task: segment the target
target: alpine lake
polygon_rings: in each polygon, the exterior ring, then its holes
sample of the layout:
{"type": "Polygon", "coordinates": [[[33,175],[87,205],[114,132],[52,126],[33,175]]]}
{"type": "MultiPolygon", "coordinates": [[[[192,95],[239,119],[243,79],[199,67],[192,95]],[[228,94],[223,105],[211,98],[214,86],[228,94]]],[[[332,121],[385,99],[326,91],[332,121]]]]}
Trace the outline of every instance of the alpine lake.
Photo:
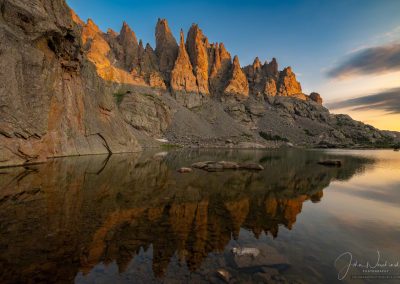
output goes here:
{"type": "Polygon", "coordinates": [[[262,150],[193,149],[173,149],[167,152],[147,151],[141,153],[60,158],[51,160],[44,164],[0,169],[0,283],[399,283],[400,277],[400,153],[389,150],[316,150],[294,149],[262,150]],[[211,161],[257,162],[264,170],[229,170],[210,172],[200,169],[187,173],[176,172],[181,167],[190,167],[194,162],[211,161]],[[328,166],[317,163],[324,160],[341,160],[341,166],[328,166]]]}

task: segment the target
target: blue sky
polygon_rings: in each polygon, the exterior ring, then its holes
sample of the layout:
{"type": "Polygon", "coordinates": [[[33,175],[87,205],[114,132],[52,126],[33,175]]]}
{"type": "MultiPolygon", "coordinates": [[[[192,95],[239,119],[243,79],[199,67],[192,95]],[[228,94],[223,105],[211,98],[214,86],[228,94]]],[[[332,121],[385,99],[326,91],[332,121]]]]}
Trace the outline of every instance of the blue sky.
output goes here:
{"type": "MultiPolygon", "coordinates": [[[[98,0],[67,0],[67,2],[83,20],[91,18],[105,31],[110,27],[118,32],[124,20],[132,27],[138,37],[154,46],[154,29],[158,18],[166,18],[177,39],[181,27],[186,33],[192,23],[197,23],[211,42],[223,42],[232,55],[238,54],[242,66],[251,63],[256,55],[263,61],[276,57],[281,68],[290,65],[297,74],[305,92],[317,91],[328,101],[370,94],[377,91],[387,78],[377,80],[377,85],[371,85],[371,73],[366,78],[368,84],[364,84],[359,77],[343,83],[336,79],[328,78],[327,72],[358,50],[368,47],[386,44],[400,39],[400,0],[339,0],[319,1],[315,0],[269,1],[250,0],[246,1],[231,0],[227,1],[154,1],[118,0],[114,1],[98,0]]],[[[395,84],[392,79],[391,84],[395,84]]]]}

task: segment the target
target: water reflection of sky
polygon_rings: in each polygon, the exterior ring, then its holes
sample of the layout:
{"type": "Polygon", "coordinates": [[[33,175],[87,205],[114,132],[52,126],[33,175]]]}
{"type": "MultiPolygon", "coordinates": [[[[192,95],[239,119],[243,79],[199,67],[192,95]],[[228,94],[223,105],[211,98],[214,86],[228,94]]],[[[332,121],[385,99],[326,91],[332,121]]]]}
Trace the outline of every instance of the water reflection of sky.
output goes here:
{"type": "Polygon", "coordinates": [[[58,280],[71,277],[78,283],[118,283],[183,282],[221,282],[215,275],[217,269],[226,269],[240,282],[253,282],[268,276],[262,273],[263,262],[277,262],[272,267],[287,281],[300,280],[307,283],[333,283],[338,280],[334,261],[342,252],[350,251],[358,261],[374,261],[378,249],[383,258],[390,261],[400,259],[400,207],[400,154],[392,151],[305,151],[289,150],[285,151],[257,152],[255,156],[248,152],[207,152],[175,153],[163,158],[151,155],[138,158],[112,157],[106,165],[97,157],[58,160],[52,164],[38,166],[26,173],[21,169],[7,169],[0,178],[0,188],[4,189],[0,198],[0,247],[5,248],[0,254],[4,269],[0,269],[0,279],[26,279],[34,275],[46,278],[56,276],[58,280]],[[261,162],[266,169],[260,173],[244,172],[210,173],[199,171],[185,175],[177,174],[176,168],[200,160],[212,158],[261,162]],[[238,267],[230,250],[237,246],[256,248],[268,254],[255,265],[244,268],[238,267]],[[318,166],[317,161],[328,157],[341,159],[345,162],[341,168],[318,166]],[[65,259],[74,259],[73,264],[67,263],[65,259]]]}
{"type": "MultiPolygon", "coordinates": [[[[224,250],[228,251],[232,246],[257,247],[267,244],[276,248],[283,254],[287,256],[292,263],[297,264],[283,272],[287,279],[301,279],[312,282],[337,283],[337,269],[334,265],[335,259],[344,252],[349,252],[360,262],[376,263],[378,250],[382,260],[392,262],[400,260],[400,246],[398,242],[400,238],[400,186],[400,158],[391,151],[351,151],[331,151],[336,154],[363,156],[374,159],[376,163],[368,166],[366,170],[354,175],[349,181],[333,181],[324,191],[324,196],[322,201],[318,203],[305,202],[301,214],[297,215],[297,220],[292,230],[282,227],[276,240],[262,232],[258,240],[250,230],[242,229],[238,240],[230,242],[224,250]]],[[[93,270],[88,276],[78,275],[77,281],[83,283],[89,281],[110,273],[121,276],[118,272],[115,263],[108,266],[101,264],[93,270]]],[[[136,275],[138,267],[151,274],[151,269],[143,263],[134,258],[125,274],[125,279],[129,279],[130,272],[136,275]]],[[[351,268],[344,282],[352,282],[351,276],[361,272],[351,268]]],[[[150,250],[141,253],[142,259],[151,258],[150,250]]],[[[178,262],[172,257],[170,267],[178,262]]],[[[209,262],[212,257],[208,257],[204,262],[209,262]]],[[[170,268],[168,275],[175,269],[170,268]]],[[[181,275],[186,275],[183,270],[181,275]]]]}

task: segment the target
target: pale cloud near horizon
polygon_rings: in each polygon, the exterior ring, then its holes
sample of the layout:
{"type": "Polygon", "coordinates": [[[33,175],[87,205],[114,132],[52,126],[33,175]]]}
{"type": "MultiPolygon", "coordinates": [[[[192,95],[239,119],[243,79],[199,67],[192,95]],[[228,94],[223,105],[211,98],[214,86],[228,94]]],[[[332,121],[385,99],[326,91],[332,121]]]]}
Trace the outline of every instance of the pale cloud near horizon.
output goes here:
{"type": "Polygon", "coordinates": [[[400,43],[388,43],[390,44],[373,47],[368,47],[352,53],[343,61],[333,68],[327,71],[327,75],[329,78],[338,79],[346,79],[360,75],[377,74],[387,73],[400,70],[400,43]]]}
{"type": "Polygon", "coordinates": [[[400,56],[400,24],[389,31],[374,36],[367,41],[351,49],[341,58],[337,59],[328,66],[323,67],[320,71],[326,75],[331,80],[335,80],[350,79],[357,76],[368,74],[387,72],[391,72],[392,69],[400,70],[395,66],[400,66],[398,56],[400,56]],[[396,62],[391,62],[391,56],[395,57],[396,62]],[[375,63],[376,68],[373,67],[375,63]]]}
{"type": "MultiPolygon", "coordinates": [[[[370,42],[368,43],[364,43],[348,51],[346,54],[347,55],[354,53],[355,53],[364,49],[375,47],[380,45],[384,45],[397,42],[400,41],[400,25],[387,32],[379,34],[372,38],[370,42]]],[[[325,68],[328,70],[331,68],[325,68]]]]}
{"type": "Polygon", "coordinates": [[[400,25],[396,27],[392,30],[383,34],[382,36],[383,38],[387,38],[392,40],[399,39],[400,37],[400,25]]]}
{"type": "Polygon", "coordinates": [[[321,86],[320,91],[328,105],[331,105],[339,100],[347,100],[379,93],[383,91],[400,87],[400,26],[397,26],[389,31],[375,36],[367,43],[365,43],[349,51],[342,60],[338,60],[329,67],[320,71],[327,75],[328,80],[321,86]],[[380,45],[375,44],[380,41],[380,45]]]}
{"type": "Polygon", "coordinates": [[[385,89],[389,89],[393,88],[400,87],[400,71],[395,72],[379,74],[373,74],[358,76],[348,80],[330,80],[325,83],[318,88],[319,91],[323,96],[327,102],[333,102],[331,101],[346,99],[363,96],[372,94],[377,93],[385,89]]]}
{"type": "Polygon", "coordinates": [[[364,96],[327,103],[328,108],[333,109],[337,109],[350,108],[355,111],[366,110],[375,110],[379,109],[391,114],[396,113],[400,113],[400,87],[385,90],[377,93],[364,96]]]}
{"type": "Polygon", "coordinates": [[[317,89],[324,99],[324,105],[328,107],[333,113],[344,113],[350,115],[355,119],[374,126],[381,129],[393,130],[400,131],[400,26],[397,26],[390,30],[367,39],[347,52],[342,58],[337,58],[328,66],[320,69],[321,74],[325,74],[327,80],[320,83],[317,89]]]}
{"type": "Polygon", "coordinates": [[[334,113],[347,113],[355,119],[374,126],[381,129],[400,131],[400,87],[383,90],[383,91],[376,93],[349,99],[344,99],[326,103],[325,105],[334,113]]]}

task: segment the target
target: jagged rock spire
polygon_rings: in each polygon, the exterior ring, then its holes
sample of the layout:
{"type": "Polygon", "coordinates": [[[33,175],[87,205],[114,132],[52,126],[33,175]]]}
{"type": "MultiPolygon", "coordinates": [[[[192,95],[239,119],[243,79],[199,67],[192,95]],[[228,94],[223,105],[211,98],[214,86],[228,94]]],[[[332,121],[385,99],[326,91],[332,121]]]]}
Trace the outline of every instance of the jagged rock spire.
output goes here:
{"type": "Polygon", "coordinates": [[[174,66],[174,64],[178,54],[178,46],[176,40],[173,36],[171,31],[168,25],[167,20],[163,19],[158,19],[155,32],[156,40],[156,48],[155,52],[159,60],[160,71],[163,73],[168,81],[170,73],[174,66]]]}
{"type": "Polygon", "coordinates": [[[187,50],[193,67],[197,82],[200,93],[209,94],[208,77],[209,65],[207,48],[209,44],[207,38],[203,35],[202,31],[197,24],[193,24],[189,30],[186,45],[187,50]]]}
{"type": "Polygon", "coordinates": [[[138,42],[135,34],[128,24],[124,21],[119,35],[118,37],[118,41],[122,47],[123,53],[123,58],[119,58],[122,60],[124,67],[128,70],[132,69],[132,68],[136,67],[138,59],[138,42]]]}
{"type": "Polygon", "coordinates": [[[228,95],[232,95],[230,94],[246,97],[249,95],[249,87],[246,75],[245,74],[242,70],[240,66],[240,63],[237,55],[234,58],[231,72],[231,76],[228,84],[225,89],[224,93],[228,95]]]}
{"type": "MultiPolygon", "coordinates": [[[[165,89],[166,85],[170,84],[172,91],[178,91],[195,93],[219,95],[224,94],[237,95],[241,97],[247,97],[250,93],[255,94],[293,96],[301,93],[301,87],[290,67],[286,68],[282,72],[278,72],[278,64],[275,58],[262,64],[257,56],[251,65],[247,66],[242,69],[237,56],[232,60],[223,43],[210,44],[197,24],[193,24],[189,29],[186,42],[182,31],[180,35],[179,47],[165,19],[159,19],[156,28],[156,47],[155,52],[148,43],[145,48],[142,41],[138,41],[135,34],[125,21],[119,34],[111,30],[104,34],[90,18],[83,27],[82,38],[84,43],[88,41],[89,57],[102,68],[101,72],[106,75],[124,72],[128,72],[133,82],[140,84],[146,83],[152,86],[165,89]],[[90,48],[92,41],[96,43],[95,48],[90,48]],[[102,67],[110,65],[106,69],[102,67]],[[109,69],[114,71],[109,73],[109,69]]],[[[316,102],[321,101],[314,95],[316,102]]],[[[121,81],[126,79],[121,75],[121,81]]]]}
{"type": "Polygon", "coordinates": [[[130,43],[134,43],[136,46],[138,43],[136,36],[134,32],[126,22],[124,20],[120,33],[120,39],[121,41],[125,41],[130,43]]]}
{"type": "Polygon", "coordinates": [[[260,69],[261,69],[262,65],[259,59],[259,57],[256,57],[254,60],[253,65],[253,69],[256,71],[260,69]]]}
{"type": "Polygon", "coordinates": [[[118,37],[118,33],[112,29],[110,28],[108,28],[107,31],[107,35],[108,35],[114,38],[118,37]]]}
{"type": "Polygon", "coordinates": [[[180,32],[180,36],[179,49],[180,49],[185,46],[184,35],[183,29],[181,29],[180,32]]]}
{"type": "Polygon", "coordinates": [[[231,67],[231,56],[225,48],[224,43],[217,43],[213,45],[214,53],[214,58],[211,69],[209,78],[210,84],[212,91],[217,93],[221,92],[226,85],[229,76],[229,72],[231,67]]]}
{"type": "Polygon", "coordinates": [[[275,58],[273,58],[270,63],[268,63],[266,62],[263,67],[264,70],[267,76],[276,78],[277,80],[279,73],[278,68],[278,64],[275,58]]]}
{"type": "Polygon", "coordinates": [[[279,73],[279,78],[278,85],[277,90],[278,88],[278,94],[284,96],[291,96],[293,95],[302,93],[302,89],[300,83],[296,80],[296,76],[292,71],[291,67],[288,67],[279,73]]]}
{"type": "Polygon", "coordinates": [[[177,58],[175,62],[174,67],[171,73],[171,79],[170,83],[173,91],[180,91],[197,93],[199,92],[198,87],[196,83],[196,78],[193,73],[193,69],[187,52],[185,47],[183,29],[180,32],[180,43],[177,58]]]}
{"type": "Polygon", "coordinates": [[[82,30],[82,43],[85,45],[89,39],[92,39],[101,32],[99,28],[94,22],[93,20],[89,18],[87,21],[86,26],[85,24],[82,30]]]}

